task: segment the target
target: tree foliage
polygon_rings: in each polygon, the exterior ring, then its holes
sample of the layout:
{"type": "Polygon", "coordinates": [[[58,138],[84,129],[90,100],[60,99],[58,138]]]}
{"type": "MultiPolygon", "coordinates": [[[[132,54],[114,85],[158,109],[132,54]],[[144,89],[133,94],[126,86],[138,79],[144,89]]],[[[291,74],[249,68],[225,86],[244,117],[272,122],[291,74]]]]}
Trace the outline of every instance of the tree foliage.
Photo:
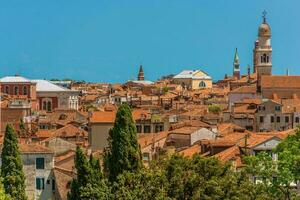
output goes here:
{"type": "Polygon", "coordinates": [[[1,176],[3,179],[3,183],[5,191],[5,193],[10,195],[13,199],[22,200],[27,199],[25,192],[25,174],[24,176],[22,161],[18,145],[18,141],[17,136],[13,128],[9,123],[6,127],[1,157],[2,162],[1,169],[1,176]]]}
{"type": "Polygon", "coordinates": [[[247,165],[245,171],[252,176],[259,180],[261,188],[265,190],[269,197],[273,197],[273,199],[300,199],[300,195],[298,197],[292,188],[292,186],[298,184],[300,179],[300,132],[298,129],[295,134],[289,136],[277,145],[277,146],[272,153],[273,157],[268,152],[262,152],[255,156],[249,156],[244,158],[244,160],[247,165]],[[274,155],[276,159],[274,159],[274,155]]]}
{"type": "Polygon", "coordinates": [[[137,133],[135,123],[132,116],[130,108],[128,104],[122,104],[117,111],[115,123],[113,127],[110,131],[108,141],[108,146],[105,150],[104,159],[105,169],[108,174],[109,180],[112,181],[116,180],[118,175],[126,171],[129,172],[134,172],[138,170],[142,167],[141,153],[139,145],[137,139],[137,133]]]}
{"type": "Polygon", "coordinates": [[[221,107],[218,105],[214,105],[216,104],[212,105],[209,105],[208,109],[210,113],[217,114],[221,112],[221,107]]]}
{"type": "Polygon", "coordinates": [[[71,200],[84,199],[88,200],[109,199],[110,193],[108,189],[106,181],[103,177],[102,172],[100,166],[99,160],[92,157],[88,160],[81,148],[77,147],[76,151],[75,160],[75,165],[77,172],[77,177],[72,180],[70,192],[68,194],[68,199],[71,200]]]}

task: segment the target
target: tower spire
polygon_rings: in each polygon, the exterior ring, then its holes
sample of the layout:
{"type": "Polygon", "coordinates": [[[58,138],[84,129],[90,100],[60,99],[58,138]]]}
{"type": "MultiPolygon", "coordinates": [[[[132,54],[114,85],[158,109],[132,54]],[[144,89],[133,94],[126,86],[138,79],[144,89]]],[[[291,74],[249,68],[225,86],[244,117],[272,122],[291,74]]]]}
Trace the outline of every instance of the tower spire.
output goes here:
{"type": "Polygon", "coordinates": [[[142,65],[140,65],[138,76],[138,81],[143,81],[144,79],[144,73],[142,65]]]}
{"type": "Polygon", "coordinates": [[[234,60],[233,67],[233,76],[237,78],[238,79],[240,79],[240,68],[239,64],[240,66],[238,52],[237,47],[235,50],[234,60]]]}

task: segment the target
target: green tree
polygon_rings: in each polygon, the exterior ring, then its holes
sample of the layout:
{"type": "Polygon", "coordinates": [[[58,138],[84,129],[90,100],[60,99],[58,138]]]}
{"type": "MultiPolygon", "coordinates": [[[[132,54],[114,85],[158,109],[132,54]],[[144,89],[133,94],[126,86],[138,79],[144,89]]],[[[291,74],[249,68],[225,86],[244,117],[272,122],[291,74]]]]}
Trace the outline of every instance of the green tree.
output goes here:
{"type": "Polygon", "coordinates": [[[300,196],[297,197],[296,193],[292,190],[291,185],[299,181],[300,157],[300,148],[299,131],[294,135],[289,136],[280,143],[274,151],[277,155],[278,159],[274,160],[267,152],[262,152],[255,156],[248,156],[244,158],[246,166],[245,171],[252,176],[257,178],[262,183],[258,183],[261,187],[268,195],[274,199],[283,199],[288,200],[293,199],[300,198],[300,196]]]}
{"type": "Polygon", "coordinates": [[[219,105],[209,105],[208,109],[210,113],[217,114],[219,114],[221,111],[221,109],[219,105]]]}
{"type": "Polygon", "coordinates": [[[68,194],[68,200],[75,200],[79,199],[86,200],[109,199],[110,191],[109,193],[108,188],[106,182],[103,178],[100,166],[99,160],[95,159],[91,156],[89,162],[82,149],[78,146],[77,146],[75,158],[75,165],[77,173],[77,177],[72,180],[70,192],[68,194]]]}
{"type": "Polygon", "coordinates": [[[136,172],[125,172],[118,176],[117,180],[113,184],[113,188],[112,190],[114,194],[114,199],[123,199],[125,200],[130,199],[134,199],[139,200],[137,199],[150,200],[167,200],[172,198],[167,197],[167,180],[164,174],[161,170],[146,169],[142,169],[136,172]]]}
{"type": "Polygon", "coordinates": [[[5,193],[4,187],[2,182],[3,182],[2,178],[0,181],[0,200],[11,200],[10,196],[5,193]]]}
{"type": "Polygon", "coordinates": [[[105,169],[108,174],[109,181],[115,181],[120,173],[121,174],[125,171],[134,172],[142,168],[141,152],[137,139],[137,133],[135,123],[132,116],[130,108],[128,104],[122,104],[119,108],[116,117],[115,123],[113,128],[109,131],[108,146],[105,150],[104,155],[104,163],[105,169]]]}
{"type": "Polygon", "coordinates": [[[25,125],[23,119],[21,117],[20,122],[20,123],[19,127],[21,131],[25,131],[25,125]]]}
{"type": "Polygon", "coordinates": [[[5,191],[5,193],[11,195],[12,199],[21,200],[27,199],[25,192],[25,174],[24,176],[22,161],[18,145],[18,141],[17,137],[13,128],[9,123],[6,127],[1,157],[2,161],[1,170],[1,176],[3,179],[3,183],[5,191]]]}

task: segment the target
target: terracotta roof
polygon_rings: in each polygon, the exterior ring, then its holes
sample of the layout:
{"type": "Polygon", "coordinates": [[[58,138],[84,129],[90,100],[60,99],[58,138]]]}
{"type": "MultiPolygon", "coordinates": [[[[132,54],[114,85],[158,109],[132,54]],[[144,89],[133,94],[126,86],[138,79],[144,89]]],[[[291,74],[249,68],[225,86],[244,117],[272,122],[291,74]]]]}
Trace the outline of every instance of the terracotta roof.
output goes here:
{"type": "Polygon", "coordinates": [[[67,125],[61,128],[54,131],[53,134],[54,136],[59,137],[75,137],[77,136],[88,137],[88,135],[87,131],[81,129],[71,124],[67,124],[67,125]]]}
{"type": "Polygon", "coordinates": [[[154,133],[140,134],[139,133],[138,141],[141,147],[142,148],[143,148],[152,144],[154,143],[152,142],[158,142],[158,141],[163,139],[167,137],[169,133],[170,132],[164,131],[162,132],[154,133]]]}
{"type": "Polygon", "coordinates": [[[90,117],[90,122],[93,123],[113,123],[115,122],[116,112],[112,111],[95,111],[97,112],[93,112],[91,119],[90,117]]]}
{"type": "Polygon", "coordinates": [[[70,181],[73,179],[73,175],[72,177],[71,173],[67,173],[62,170],[55,168],[54,170],[54,174],[56,186],[56,189],[61,199],[66,199],[68,193],[70,189],[69,186],[70,181]]]}
{"type": "Polygon", "coordinates": [[[256,94],[257,90],[256,86],[244,86],[237,88],[229,92],[232,93],[249,93],[256,94]]]}
{"type": "Polygon", "coordinates": [[[235,132],[236,133],[232,133],[228,134],[221,138],[219,138],[215,140],[210,140],[210,144],[213,146],[222,146],[220,147],[227,146],[233,146],[239,142],[241,140],[243,140],[246,134],[245,133],[235,132]]]}
{"type": "Polygon", "coordinates": [[[48,138],[53,136],[53,132],[55,131],[51,130],[47,130],[39,129],[35,134],[36,137],[39,138],[48,138]]]}
{"type": "Polygon", "coordinates": [[[240,156],[240,149],[237,145],[233,146],[219,153],[214,155],[216,157],[223,161],[228,161],[232,159],[236,159],[235,158],[240,156]]]}
{"type": "Polygon", "coordinates": [[[300,88],[300,76],[277,76],[271,75],[273,76],[262,76],[261,79],[261,87],[264,88],[300,88]]]}
{"type": "Polygon", "coordinates": [[[191,157],[195,154],[197,153],[201,153],[201,149],[199,144],[195,144],[183,150],[178,152],[180,154],[186,157],[191,157]]]}
{"type": "MultiPolygon", "coordinates": [[[[93,113],[91,119],[90,117],[90,122],[95,123],[113,123],[115,122],[116,112],[114,111],[97,111],[93,113]]],[[[132,112],[133,119],[136,120],[143,118],[144,119],[151,119],[151,116],[149,112],[145,110],[141,109],[134,109],[132,112]]]]}
{"type": "Polygon", "coordinates": [[[56,155],[54,159],[55,161],[55,165],[56,165],[60,162],[64,160],[68,159],[75,156],[76,152],[74,150],[70,150],[68,151],[63,154],[57,156],[56,155]]]}
{"type": "Polygon", "coordinates": [[[21,153],[51,153],[52,155],[53,151],[51,149],[46,147],[42,145],[36,144],[30,144],[20,143],[19,146],[21,153]]]}
{"type": "Polygon", "coordinates": [[[234,106],[233,108],[233,112],[236,113],[255,113],[257,109],[255,108],[248,107],[250,106],[247,104],[244,105],[238,106],[234,106]]]}
{"type": "Polygon", "coordinates": [[[194,133],[194,132],[199,130],[202,128],[196,127],[183,127],[170,131],[170,134],[181,134],[188,135],[194,133]]]}

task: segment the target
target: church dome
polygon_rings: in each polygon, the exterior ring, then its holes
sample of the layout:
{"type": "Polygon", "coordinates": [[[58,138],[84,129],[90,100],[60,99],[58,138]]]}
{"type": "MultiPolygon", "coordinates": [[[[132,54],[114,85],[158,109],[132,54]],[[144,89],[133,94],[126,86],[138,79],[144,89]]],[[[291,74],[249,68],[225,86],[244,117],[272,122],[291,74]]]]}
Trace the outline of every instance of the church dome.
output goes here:
{"type": "Polygon", "coordinates": [[[269,25],[270,24],[268,24],[265,22],[264,22],[259,26],[258,35],[260,37],[271,37],[271,29],[269,25]]]}

